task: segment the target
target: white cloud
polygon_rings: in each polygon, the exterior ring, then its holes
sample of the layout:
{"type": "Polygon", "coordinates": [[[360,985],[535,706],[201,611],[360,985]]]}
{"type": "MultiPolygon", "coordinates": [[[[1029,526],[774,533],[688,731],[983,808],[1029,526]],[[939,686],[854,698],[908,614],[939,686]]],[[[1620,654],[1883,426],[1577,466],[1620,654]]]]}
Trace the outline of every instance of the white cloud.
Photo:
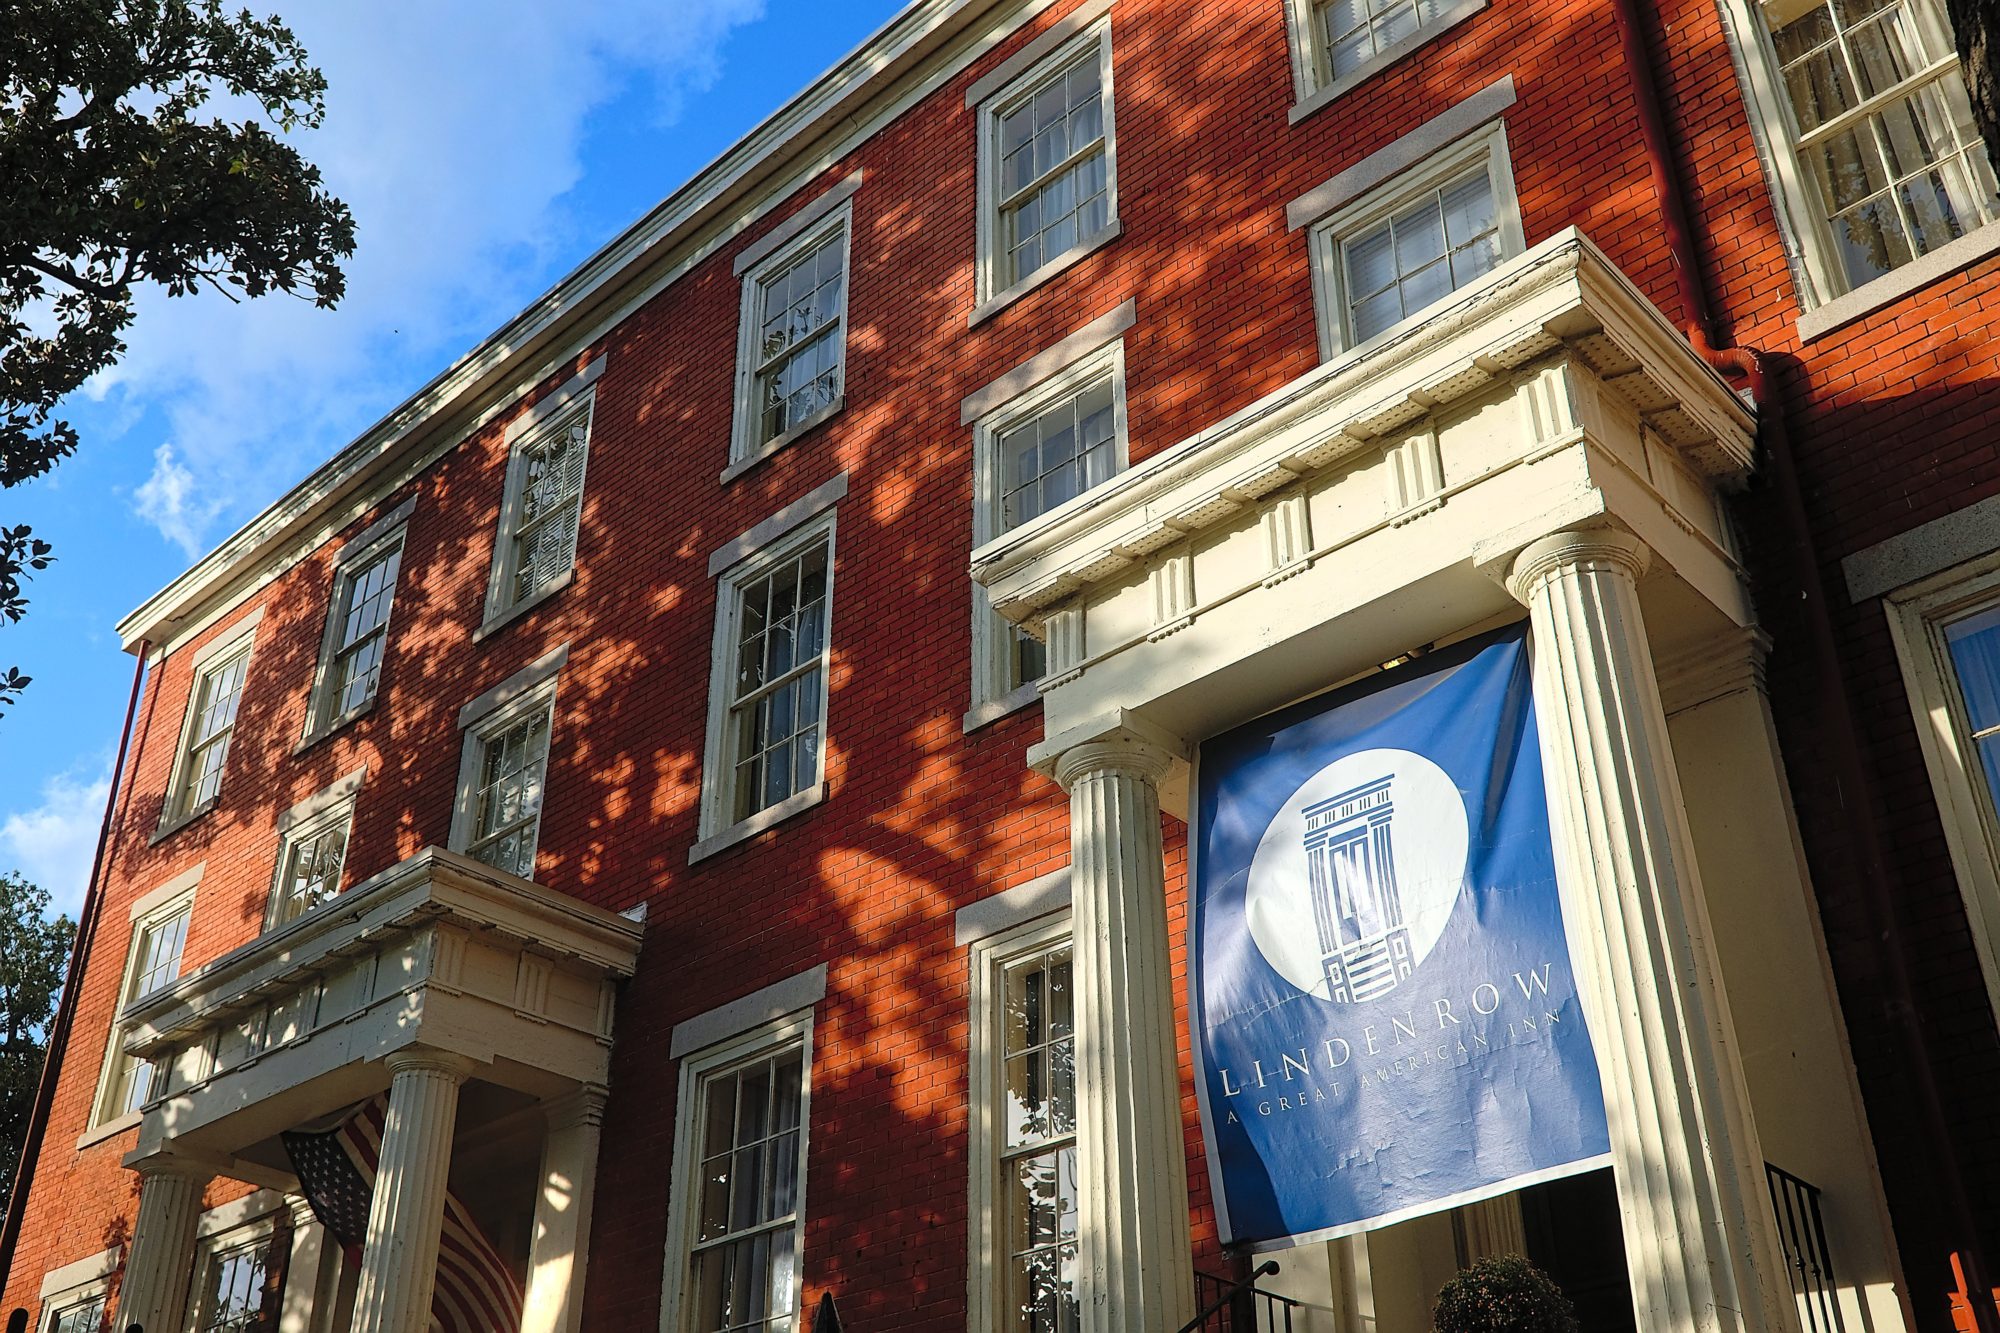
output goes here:
{"type": "Polygon", "coordinates": [[[212,294],[176,299],[144,291],[124,359],[88,387],[93,397],[160,408],[169,432],[149,480],[130,495],[136,513],[193,555],[213,541],[218,520],[240,523],[545,287],[554,272],[609,236],[588,234],[566,195],[579,181],[592,112],[636,93],[663,132],[687,99],[715,80],[723,41],[732,29],[759,16],[763,0],[602,0],[560,8],[532,0],[415,4],[401,0],[298,7],[287,16],[329,81],[327,123],[295,141],[357,217],[357,253],[347,263],[347,295],[335,313],[280,295],[238,305],[212,294]]]}
{"type": "Polygon", "coordinates": [[[85,892],[109,789],[109,772],[101,769],[94,778],[73,771],[52,776],[42,784],[40,805],[9,813],[0,822],[0,871],[15,870],[52,895],[51,911],[77,918],[85,892]]]}

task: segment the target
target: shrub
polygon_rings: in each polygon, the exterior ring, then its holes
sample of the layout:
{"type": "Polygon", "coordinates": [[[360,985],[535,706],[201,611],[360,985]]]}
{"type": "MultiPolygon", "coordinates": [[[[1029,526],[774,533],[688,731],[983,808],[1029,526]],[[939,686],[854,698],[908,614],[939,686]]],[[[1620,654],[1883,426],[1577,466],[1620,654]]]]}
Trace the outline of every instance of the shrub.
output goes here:
{"type": "Polygon", "coordinates": [[[1572,1305],[1550,1278],[1519,1255],[1505,1255],[1481,1260],[1449,1281],[1441,1290],[1433,1314],[1436,1333],[1577,1333],[1579,1325],[1572,1305]]]}

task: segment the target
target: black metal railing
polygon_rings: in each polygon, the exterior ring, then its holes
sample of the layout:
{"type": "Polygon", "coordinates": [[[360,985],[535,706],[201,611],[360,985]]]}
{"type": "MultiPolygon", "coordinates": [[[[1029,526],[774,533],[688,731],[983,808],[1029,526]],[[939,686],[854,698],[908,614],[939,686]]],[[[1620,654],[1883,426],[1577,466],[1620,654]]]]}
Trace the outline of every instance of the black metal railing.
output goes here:
{"type": "Polygon", "coordinates": [[[1277,1274],[1281,1268],[1275,1260],[1268,1260],[1239,1280],[1196,1271],[1195,1278],[1198,1313],[1177,1333],[1294,1333],[1293,1312],[1301,1302],[1257,1287],[1257,1278],[1277,1274]]]}
{"type": "Polygon", "coordinates": [[[1820,1190],[1808,1182],[1766,1162],[1766,1176],[1791,1285],[1799,1304],[1806,1333],[1842,1333],[1831,1259],[1820,1204],[1820,1190]]]}

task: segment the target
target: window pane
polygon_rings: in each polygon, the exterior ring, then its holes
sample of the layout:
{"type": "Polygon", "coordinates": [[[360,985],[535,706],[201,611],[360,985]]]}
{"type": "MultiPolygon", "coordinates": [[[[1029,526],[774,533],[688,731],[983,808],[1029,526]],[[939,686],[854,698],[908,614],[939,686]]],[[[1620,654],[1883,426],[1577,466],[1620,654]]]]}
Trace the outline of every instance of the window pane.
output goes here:
{"type": "Polygon", "coordinates": [[[345,715],[373,699],[379,680],[385,633],[399,569],[402,547],[399,539],[393,547],[343,577],[338,602],[339,626],[333,646],[334,661],[323,707],[331,718],[345,715]]]}
{"type": "Polygon", "coordinates": [[[50,1333],[103,1333],[106,1298],[100,1295],[64,1308],[56,1314],[50,1325],[50,1333]]]}
{"type": "Polygon", "coordinates": [[[548,751],[551,712],[543,710],[485,738],[473,796],[473,830],[467,853],[500,870],[524,878],[533,878],[535,837],[539,819],[548,751]]]}
{"type": "Polygon", "coordinates": [[[185,815],[215,798],[219,789],[229,741],[240,701],[249,653],[247,648],[226,661],[206,669],[198,681],[192,700],[194,715],[189,734],[189,750],[184,765],[182,794],[175,813],[185,815]]]}
{"type": "Polygon", "coordinates": [[[1056,75],[998,117],[1001,262],[997,284],[1004,287],[1029,275],[1046,262],[1093,235],[1108,221],[1108,161],[1104,148],[1104,114],[1099,54],[1095,49],[1056,75]]]}
{"type": "Polygon", "coordinates": [[[581,491],[589,440],[589,409],[588,404],[521,446],[522,479],[518,514],[513,532],[512,601],[519,602],[569,571],[573,565],[581,507],[581,491]]]}
{"type": "Polygon", "coordinates": [[[236,1333],[265,1327],[267,1305],[275,1312],[273,1277],[269,1264],[271,1240],[261,1239],[232,1248],[216,1256],[210,1263],[202,1303],[201,1333],[236,1333]]]}
{"type": "Polygon", "coordinates": [[[336,895],[339,889],[350,820],[344,817],[336,823],[311,832],[295,841],[288,842],[283,855],[272,925],[281,925],[297,918],[312,908],[336,895]]]}
{"type": "Polygon", "coordinates": [[[1349,339],[1356,343],[1365,341],[1491,270],[1501,258],[1498,214],[1489,170],[1484,163],[1401,209],[1393,218],[1344,240],[1340,247],[1345,283],[1349,339]]]}
{"type": "Polygon", "coordinates": [[[796,1277],[795,1248],[803,1076],[802,1053],[792,1049],[707,1078],[701,1088],[702,1122],[699,1139],[704,1151],[701,1212],[691,1264],[696,1328],[706,1333],[738,1329],[789,1328],[796,1277]]]}
{"type": "Polygon", "coordinates": [[[1075,497],[1113,474],[1117,465],[1113,385],[1105,379],[1056,404],[1032,420],[1003,433],[997,441],[1004,484],[1000,519],[1002,531],[1010,530],[1075,497]]]}
{"type": "Polygon", "coordinates": [[[810,786],[818,777],[818,731],[823,719],[823,667],[827,630],[828,549],[823,541],[780,563],[768,573],[739,586],[735,684],[736,699],[728,724],[732,778],[731,818],[739,821],[810,786]]]}
{"type": "Polygon", "coordinates": [[[759,293],[760,331],[753,399],[759,412],[757,444],[777,437],[835,401],[839,397],[843,343],[839,321],[844,308],[843,230],[824,239],[775,276],[762,281],[759,293]]]}

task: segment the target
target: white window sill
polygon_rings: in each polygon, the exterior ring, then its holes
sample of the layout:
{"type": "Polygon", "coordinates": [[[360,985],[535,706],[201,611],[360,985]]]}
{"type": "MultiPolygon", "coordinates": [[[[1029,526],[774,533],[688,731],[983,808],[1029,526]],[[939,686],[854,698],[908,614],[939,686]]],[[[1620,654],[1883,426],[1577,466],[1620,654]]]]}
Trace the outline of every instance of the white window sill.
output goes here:
{"type": "Polygon", "coordinates": [[[778,824],[820,804],[828,795],[828,784],[823,778],[819,783],[756,813],[698,842],[689,851],[688,862],[692,865],[767,831],[778,824]]]}
{"type": "Polygon", "coordinates": [[[162,823],[149,838],[148,846],[156,845],[195,822],[215,808],[219,801],[219,791],[218,795],[180,816],[162,823]]]}
{"type": "Polygon", "coordinates": [[[1995,253],[2000,251],[2000,223],[1992,223],[1802,314],[1796,324],[1801,343],[1807,343],[1874,312],[1995,253]]]}
{"type": "Polygon", "coordinates": [[[1491,0],[1459,0],[1401,42],[1371,57],[1360,65],[1328,83],[1305,94],[1289,112],[1289,123],[1295,126],[1390,66],[1399,62],[1487,7],[1491,0]]]}
{"type": "Polygon", "coordinates": [[[969,734],[1026,708],[1041,698],[1036,682],[1029,682],[1000,697],[977,703],[962,716],[963,733],[969,734]]]}
{"type": "Polygon", "coordinates": [[[575,567],[573,563],[570,568],[524,599],[498,611],[490,613],[484,622],[471,636],[471,641],[476,644],[484,641],[571,585],[575,577],[575,567]]]}
{"type": "Polygon", "coordinates": [[[334,718],[308,732],[293,748],[291,753],[295,757],[305,752],[374,711],[379,696],[379,692],[349,711],[334,718]]]}
{"type": "Polygon", "coordinates": [[[133,1111],[98,1125],[86,1131],[79,1139],[76,1146],[78,1151],[121,1134],[138,1126],[143,1118],[143,1111],[133,1111]]]}
{"type": "Polygon", "coordinates": [[[1122,221],[1114,217],[1094,234],[1047,261],[1033,272],[1006,289],[989,297],[977,305],[968,317],[968,327],[974,327],[997,314],[1024,296],[1120,236],[1123,230],[1122,221]]]}
{"type": "Polygon", "coordinates": [[[753,451],[731,462],[721,473],[718,483],[725,485],[754,468],[830,419],[845,407],[844,391],[830,403],[795,426],[759,446],[753,451]]]}

